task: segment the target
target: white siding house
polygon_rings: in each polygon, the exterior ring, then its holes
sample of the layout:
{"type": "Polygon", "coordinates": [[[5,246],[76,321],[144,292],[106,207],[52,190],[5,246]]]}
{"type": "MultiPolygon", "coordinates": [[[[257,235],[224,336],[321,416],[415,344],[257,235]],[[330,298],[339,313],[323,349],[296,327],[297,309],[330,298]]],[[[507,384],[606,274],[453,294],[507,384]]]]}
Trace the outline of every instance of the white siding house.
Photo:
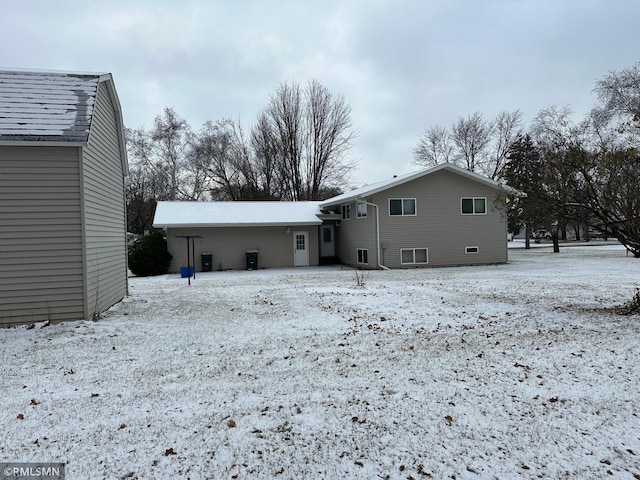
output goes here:
{"type": "Polygon", "coordinates": [[[122,299],[127,291],[125,177],[128,172],[121,110],[111,74],[70,73],[35,71],[0,71],[0,327],[48,320],[52,322],[90,318],[122,299]]]}

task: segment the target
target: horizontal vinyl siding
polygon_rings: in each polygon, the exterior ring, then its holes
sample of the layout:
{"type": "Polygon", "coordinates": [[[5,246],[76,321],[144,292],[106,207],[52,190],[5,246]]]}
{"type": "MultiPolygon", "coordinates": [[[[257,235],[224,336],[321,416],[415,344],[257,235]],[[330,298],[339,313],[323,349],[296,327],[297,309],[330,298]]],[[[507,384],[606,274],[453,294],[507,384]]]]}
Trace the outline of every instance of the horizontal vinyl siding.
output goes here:
{"type": "Polygon", "coordinates": [[[109,94],[104,84],[99,85],[89,144],[83,151],[84,220],[85,226],[88,313],[90,316],[101,312],[122,299],[126,293],[127,275],[124,186],[124,175],[120,151],[115,112],[110,101],[109,94]]]}
{"type": "Polygon", "coordinates": [[[340,261],[345,264],[360,268],[378,268],[376,233],[376,209],[368,204],[367,209],[367,217],[361,218],[357,218],[356,213],[356,203],[351,201],[351,210],[352,214],[351,219],[345,220],[340,220],[339,225],[336,229],[337,247],[338,256],[340,261]],[[368,264],[361,264],[357,263],[357,249],[364,249],[368,250],[368,264]]]}
{"type": "Polygon", "coordinates": [[[4,326],[48,320],[55,321],[79,319],[84,317],[83,298],[79,163],[79,149],[71,147],[0,147],[0,325],[4,326]]]}
{"type": "Polygon", "coordinates": [[[507,261],[506,220],[504,214],[494,203],[498,191],[494,189],[451,172],[441,171],[418,179],[380,193],[375,196],[374,202],[380,204],[381,232],[381,242],[386,242],[388,247],[384,252],[384,264],[392,268],[411,267],[412,265],[401,264],[400,251],[405,248],[428,248],[428,266],[502,263],[507,261]],[[416,198],[416,216],[389,216],[388,203],[389,198],[416,198]],[[461,215],[460,197],[486,197],[487,215],[461,215]],[[478,254],[464,254],[467,246],[476,246],[480,249],[478,254]]]}
{"type": "Polygon", "coordinates": [[[201,254],[209,251],[212,255],[212,270],[246,269],[246,250],[258,250],[258,268],[282,268],[293,267],[293,231],[307,231],[309,239],[309,265],[318,265],[319,257],[319,228],[315,226],[296,226],[290,228],[290,233],[286,234],[286,227],[244,227],[185,229],[168,229],[167,236],[168,248],[173,257],[170,268],[170,272],[178,272],[181,266],[186,266],[187,261],[186,240],[176,236],[187,235],[201,235],[202,238],[195,239],[195,261],[196,271],[201,271],[201,254]]]}

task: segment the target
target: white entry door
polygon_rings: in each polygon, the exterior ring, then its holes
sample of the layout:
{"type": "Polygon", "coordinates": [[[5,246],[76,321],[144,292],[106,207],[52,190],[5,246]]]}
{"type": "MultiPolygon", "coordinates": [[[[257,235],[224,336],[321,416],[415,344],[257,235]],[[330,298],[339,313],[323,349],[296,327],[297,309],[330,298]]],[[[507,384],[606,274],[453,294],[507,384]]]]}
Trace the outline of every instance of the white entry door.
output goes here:
{"type": "Polygon", "coordinates": [[[304,231],[293,232],[294,254],[294,266],[309,266],[308,236],[308,232],[304,231]]]}

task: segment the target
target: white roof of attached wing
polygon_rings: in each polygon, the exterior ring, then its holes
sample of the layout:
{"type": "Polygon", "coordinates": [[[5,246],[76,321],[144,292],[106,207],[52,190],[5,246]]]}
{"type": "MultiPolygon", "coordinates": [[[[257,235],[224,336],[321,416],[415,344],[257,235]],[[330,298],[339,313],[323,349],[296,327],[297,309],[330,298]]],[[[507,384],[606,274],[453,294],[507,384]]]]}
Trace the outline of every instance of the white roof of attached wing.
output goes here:
{"type": "Polygon", "coordinates": [[[365,199],[366,197],[430,174],[443,170],[448,170],[502,191],[516,195],[523,195],[523,193],[506,185],[465,169],[449,163],[444,163],[436,166],[423,169],[413,172],[398,176],[353,190],[349,192],[336,196],[321,202],[320,207],[324,208],[350,202],[356,199],[365,199]]]}
{"type": "Polygon", "coordinates": [[[319,225],[323,222],[317,217],[321,213],[318,202],[279,202],[275,201],[253,202],[238,201],[224,202],[197,202],[163,201],[158,203],[155,214],[153,226],[178,228],[187,227],[229,227],[274,226],[319,225]]]}

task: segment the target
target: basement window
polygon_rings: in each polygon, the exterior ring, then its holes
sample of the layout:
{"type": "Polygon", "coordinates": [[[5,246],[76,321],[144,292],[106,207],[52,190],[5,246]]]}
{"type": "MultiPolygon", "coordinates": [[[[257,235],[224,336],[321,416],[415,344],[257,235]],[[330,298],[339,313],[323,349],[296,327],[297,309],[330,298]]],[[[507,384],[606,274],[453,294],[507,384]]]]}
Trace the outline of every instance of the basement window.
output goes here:
{"type": "Polygon", "coordinates": [[[479,247],[477,246],[467,246],[469,247],[465,247],[465,253],[468,254],[475,254],[479,253],[479,247]]]}
{"type": "Polygon", "coordinates": [[[401,264],[428,264],[428,248],[414,248],[412,249],[401,249],[401,264]]]}
{"type": "Polygon", "coordinates": [[[357,249],[357,263],[362,264],[368,264],[368,249],[357,249]]]}

